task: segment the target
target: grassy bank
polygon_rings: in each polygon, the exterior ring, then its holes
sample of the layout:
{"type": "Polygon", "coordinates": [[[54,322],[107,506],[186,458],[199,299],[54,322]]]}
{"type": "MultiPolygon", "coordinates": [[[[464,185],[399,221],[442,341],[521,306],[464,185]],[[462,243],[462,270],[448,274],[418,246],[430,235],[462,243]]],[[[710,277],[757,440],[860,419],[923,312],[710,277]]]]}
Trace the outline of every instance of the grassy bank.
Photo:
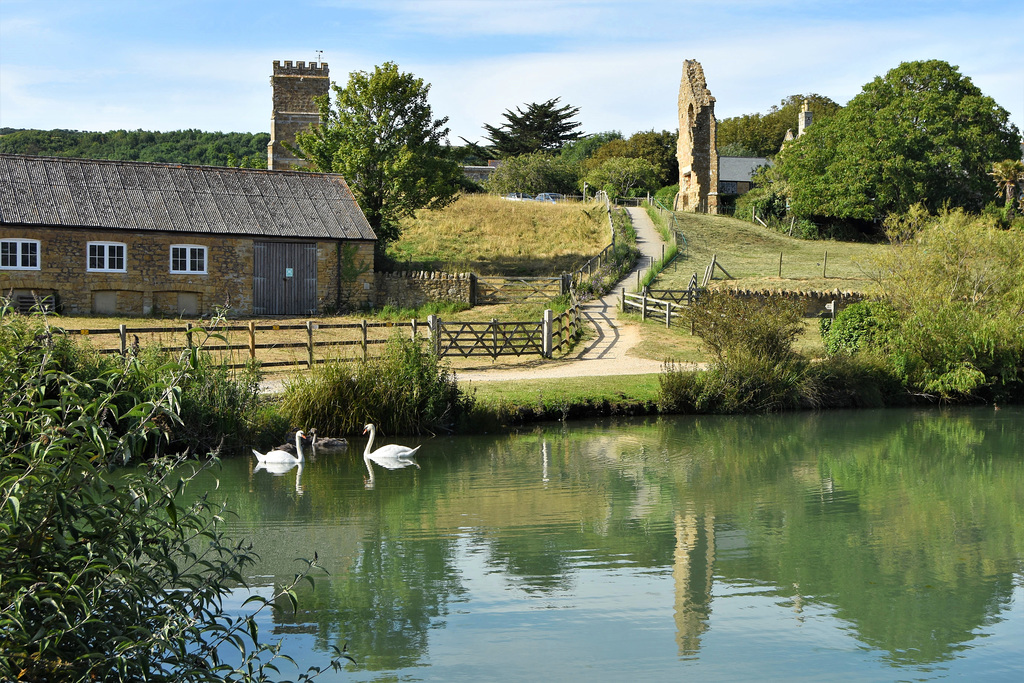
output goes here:
{"type": "Polygon", "coordinates": [[[530,380],[478,382],[470,386],[477,403],[471,420],[473,428],[505,428],[530,421],[563,420],[595,416],[616,415],[636,415],[656,412],[660,388],[659,375],[623,375],[613,376],[560,378],[556,381],[545,379],[530,380]]]}
{"type": "Polygon", "coordinates": [[[403,222],[401,239],[389,247],[388,255],[400,268],[403,263],[424,264],[449,271],[512,275],[556,275],[576,269],[610,243],[610,237],[604,205],[596,203],[551,203],[523,201],[507,201],[491,195],[473,194],[462,196],[450,206],[440,210],[419,210],[414,218],[403,222]]]}
{"type": "Polygon", "coordinates": [[[659,289],[685,289],[693,272],[701,277],[714,255],[732,278],[728,279],[717,270],[711,286],[782,290],[835,290],[873,293],[878,289],[871,276],[871,261],[885,251],[887,245],[829,241],[810,241],[793,238],[748,222],[725,216],[714,216],[679,212],[677,216],[686,243],[678,258],[659,275],[652,286],[659,289]],[[783,258],[780,278],[780,253],[783,258]]]}

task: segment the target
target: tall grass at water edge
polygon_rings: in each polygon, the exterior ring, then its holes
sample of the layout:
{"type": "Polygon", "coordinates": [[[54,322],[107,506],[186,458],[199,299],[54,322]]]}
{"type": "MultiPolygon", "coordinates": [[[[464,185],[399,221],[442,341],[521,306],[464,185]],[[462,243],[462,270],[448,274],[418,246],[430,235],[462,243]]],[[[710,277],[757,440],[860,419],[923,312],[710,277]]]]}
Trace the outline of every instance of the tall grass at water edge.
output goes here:
{"type": "Polygon", "coordinates": [[[390,434],[420,434],[451,430],[468,414],[474,403],[473,397],[459,389],[453,371],[426,349],[426,343],[395,336],[388,344],[383,356],[355,363],[329,362],[288,380],[279,408],[280,412],[291,424],[307,429],[316,428],[320,434],[357,435],[366,423],[374,423],[382,432],[390,434]]]}

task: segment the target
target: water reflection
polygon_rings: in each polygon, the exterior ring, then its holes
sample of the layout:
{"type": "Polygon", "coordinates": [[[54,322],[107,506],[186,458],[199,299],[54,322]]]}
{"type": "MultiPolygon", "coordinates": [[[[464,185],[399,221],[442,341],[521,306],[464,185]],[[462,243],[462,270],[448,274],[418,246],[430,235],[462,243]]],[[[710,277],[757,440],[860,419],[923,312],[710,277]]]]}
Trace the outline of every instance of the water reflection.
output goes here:
{"type": "Polygon", "coordinates": [[[239,516],[238,533],[259,529],[255,537],[264,560],[253,581],[266,586],[290,582],[297,558],[317,552],[331,573],[300,597],[304,612],[276,615],[273,628],[290,635],[298,652],[347,643],[363,671],[444,680],[480,678],[480,662],[525,666],[537,677],[578,676],[582,667],[599,666],[605,676],[668,677],[690,667],[706,678],[802,676],[827,665],[886,679],[885,666],[911,670],[914,678],[963,667],[972,675],[1020,665],[1019,654],[999,652],[997,629],[1024,621],[1013,593],[1024,572],[1024,464],[1024,413],[1005,409],[998,413],[893,411],[753,418],[678,418],[543,429],[512,437],[432,439],[421,469],[392,472],[364,490],[362,464],[350,454],[307,462],[306,496],[292,494],[281,477],[251,477],[229,462],[221,482],[239,516]]]}

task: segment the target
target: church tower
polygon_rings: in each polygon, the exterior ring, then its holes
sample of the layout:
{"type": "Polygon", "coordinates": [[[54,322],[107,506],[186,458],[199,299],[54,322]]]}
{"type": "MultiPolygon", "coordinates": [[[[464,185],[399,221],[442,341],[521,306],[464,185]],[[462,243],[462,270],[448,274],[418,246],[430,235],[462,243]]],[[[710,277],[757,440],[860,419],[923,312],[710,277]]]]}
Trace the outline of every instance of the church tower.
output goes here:
{"type": "Polygon", "coordinates": [[[329,72],[327,63],[283,62],[274,60],[271,81],[273,92],[273,106],[270,132],[271,138],[268,148],[268,169],[277,170],[308,166],[305,161],[295,157],[282,143],[295,144],[295,133],[307,131],[311,125],[319,124],[319,112],[314,98],[329,94],[329,72]]]}

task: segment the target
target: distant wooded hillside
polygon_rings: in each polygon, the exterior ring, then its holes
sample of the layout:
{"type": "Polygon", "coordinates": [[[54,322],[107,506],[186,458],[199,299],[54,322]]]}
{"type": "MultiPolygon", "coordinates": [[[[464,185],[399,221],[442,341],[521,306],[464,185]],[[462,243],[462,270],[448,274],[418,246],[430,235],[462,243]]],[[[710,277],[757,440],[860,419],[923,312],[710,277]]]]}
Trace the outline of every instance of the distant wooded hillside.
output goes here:
{"type": "Polygon", "coordinates": [[[42,130],[2,128],[0,132],[0,153],[172,163],[219,166],[242,166],[250,168],[266,168],[267,148],[270,137],[268,133],[226,133],[189,130],[162,132],[117,130],[106,132],[88,132],[56,129],[47,131],[42,130]]]}

